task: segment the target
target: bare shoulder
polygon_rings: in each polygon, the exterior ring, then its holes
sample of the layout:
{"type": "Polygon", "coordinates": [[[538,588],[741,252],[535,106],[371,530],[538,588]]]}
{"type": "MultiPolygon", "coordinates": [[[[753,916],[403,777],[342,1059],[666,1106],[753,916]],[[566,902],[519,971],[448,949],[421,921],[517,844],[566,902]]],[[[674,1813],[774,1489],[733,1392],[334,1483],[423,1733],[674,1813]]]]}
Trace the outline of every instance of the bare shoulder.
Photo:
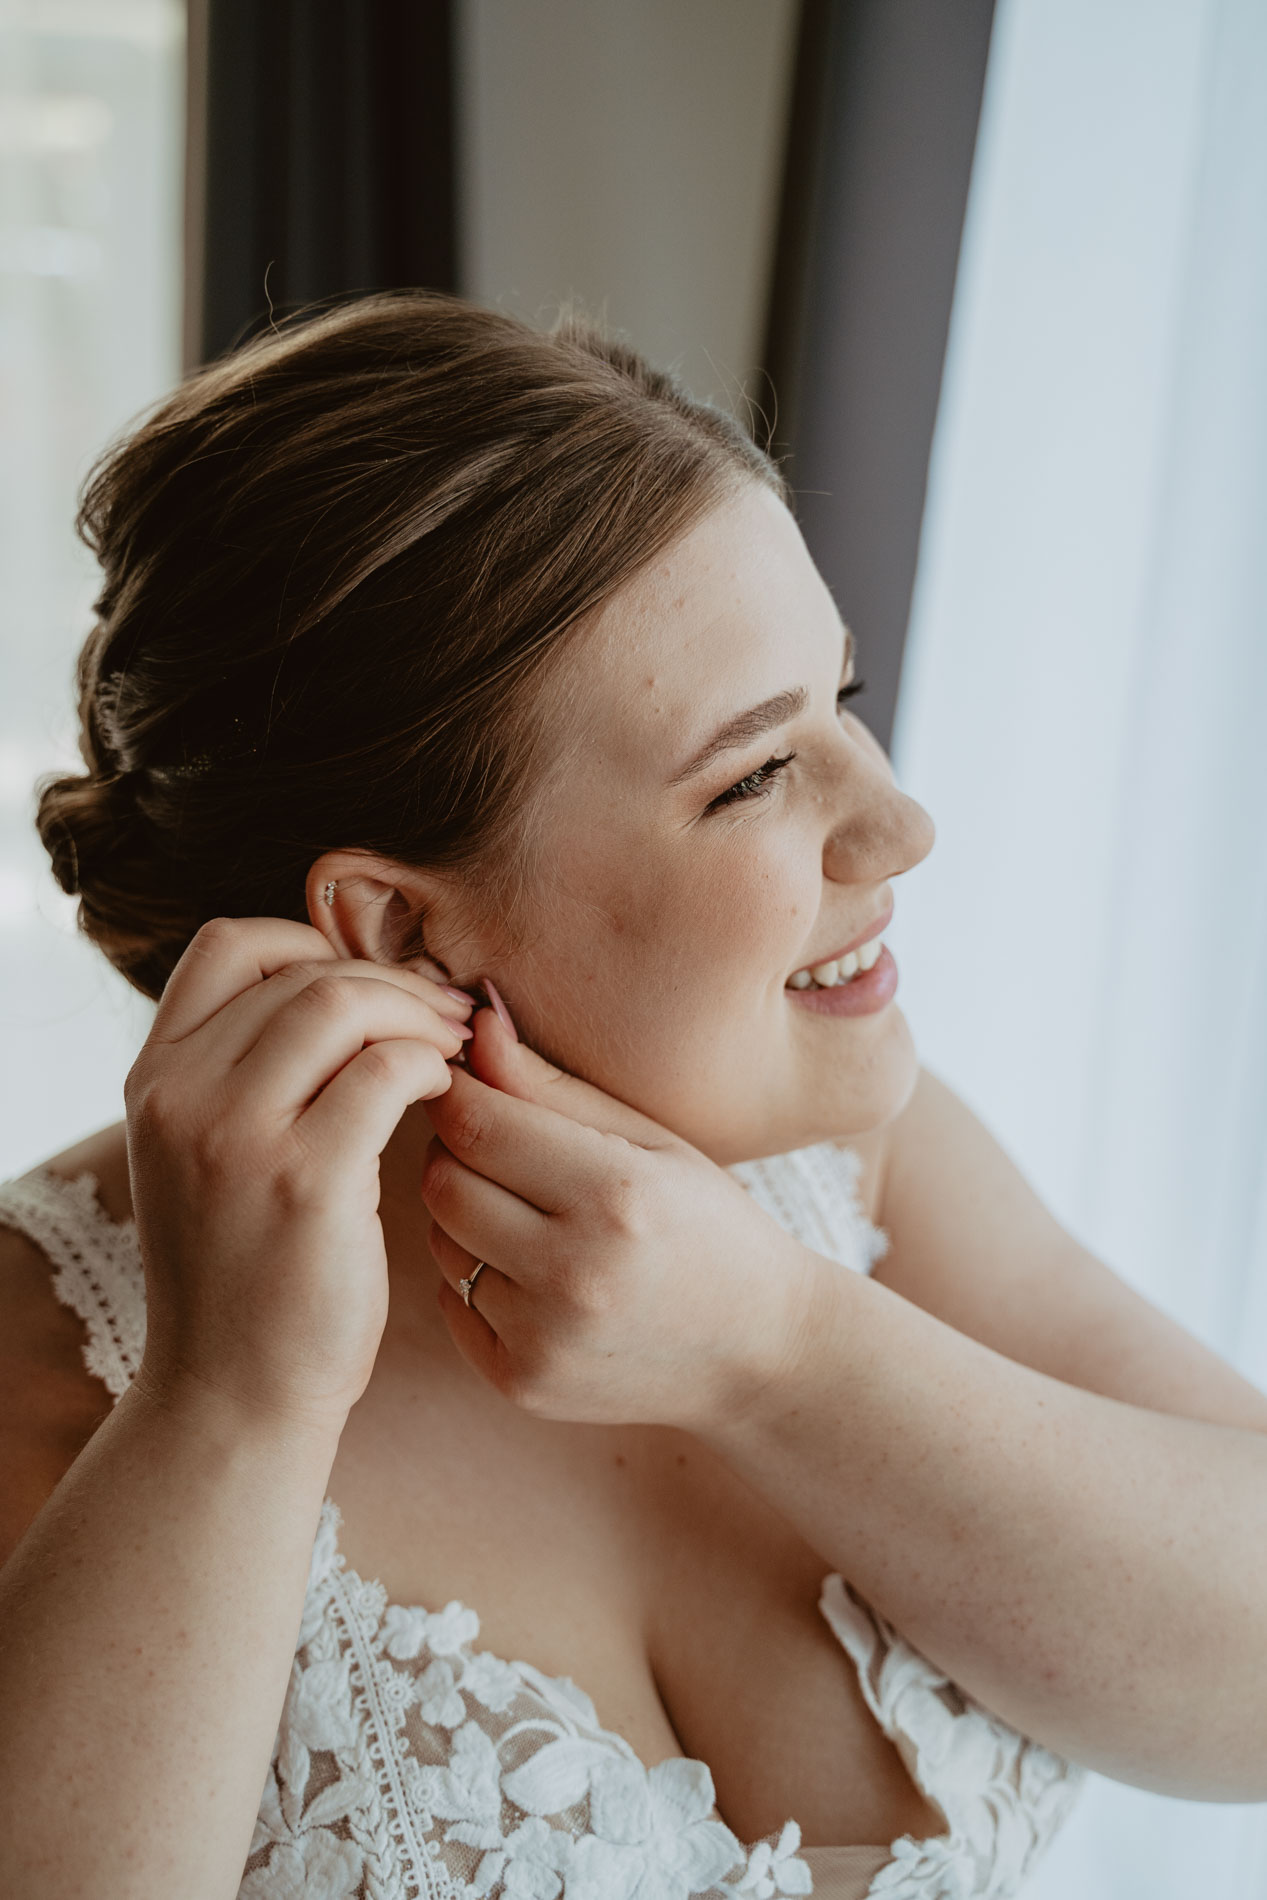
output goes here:
{"type": "Polygon", "coordinates": [[[1229,1364],[1153,1305],[1071,1234],[1049,1209],[1001,1141],[950,1086],[922,1067],[911,1100],[885,1131],[878,1220],[889,1236],[890,1248],[874,1269],[874,1278],[999,1353],[1072,1384],[1144,1407],[1260,1431],[1267,1430],[1267,1398],[1229,1364]]]}
{"type": "MultiPolygon", "coordinates": [[[[112,1406],[104,1385],[85,1369],[82,1350],[84,1334],[81,1320],[57,1300],[52,1290],[52,1265],[41,1249],[24,1234],[4,1224],[0,1214],[0,1563],[4,1561],[112,1406]]],[[[88,1168],[98,1177],[100,1202],[112,1219],[123,1219],[131,1212],[122,1122],[86,1138],[43,1163],[49,1171],[71,1180],[88,1168]]]]}

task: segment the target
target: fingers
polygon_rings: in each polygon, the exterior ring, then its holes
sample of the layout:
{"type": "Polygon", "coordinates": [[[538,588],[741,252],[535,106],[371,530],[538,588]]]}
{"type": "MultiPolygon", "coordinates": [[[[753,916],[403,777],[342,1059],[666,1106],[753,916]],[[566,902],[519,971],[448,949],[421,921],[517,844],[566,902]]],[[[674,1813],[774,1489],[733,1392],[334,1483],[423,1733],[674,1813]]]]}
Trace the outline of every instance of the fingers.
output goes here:
{"type": "MultiPolygon", "coordinates": [[[[537,1261],[548,1234],[548,1215],[495,1181],[460,1162],[441,1141],[433,1138],[427,1149],[419,1185],[421,1199],[433,1219],[433,1238],[449,1251],[445,1259],[435,1256],[454,1288],[476,1259],[487,1257],[478,1247],[505,1263],[504,1276],[516,1283],[537,1261]]],[[[480,1276],[480,1288],[488,1274],[480,1276]]]]}
{"type": "Polygon", "coordinates": [[[461,1281],[474,1275],[475,1283],[471,1291],[469,1310],[477,1312],[494,1333],[499,1330],[498,1322],[507,1323],[517,1290],[513,1278],[479,1256],[474,1256],[433,1218],[428,1235],[428,1247],[445,1284],[465,1309],[468,1305],[461,1291],[461,1281]]]}
{"type": "Polygon", "coordinates": [[[437,1286],[437,1300],[458,1350],[477,1373],[503,1391],[512,1375],[508,1353],[503,1342],[503,1332],[514,1332],[519,1291],[514,1282],[488,1262],[475,1274],[477,1260],[433,1221],[427,1241],[441,1276],[437,1286]],[[460,1292],[460,1280],[475,1273],[469,1306],[460,1292]]]}
{"type": "Polygon", "coordinates": [[[613,1155],[627,1159],[631,1183],[640,1152],[624,1138],[577,1121],[560,1110],[532,1100],[508,1095],[465,1070],[453,1069],[452,1087],[428,1114],[449,1153],[481,1176],[506,1188],[528,1205],[548,1214],[563,1213],[603,1187],[611,1189],[613,1155]]]}
{"type": "Polygon", "coordinates": [[[375,1041],[358,1053],[329,1081],[298,1120],[297,1129],[307,1152],[318,1166],[332,1170],[346,1169],[349,1157],[359,1151],[363,1157],[381,1154],[409,1103],[441,1093],[448,1085],[449,1069],[439,1049],[416,1038],[375,1041]]]}
{"type": "Polygon", "coordinates": [[[675,1141],[671,1132],[632,1105],[607,1093],[601,1088],[550,1063],[527,1044],[514,1039],[497,1023],[492,1009],[480,1009],[470,1020],[476,1035],[468,1059],[470,1071],[504,1093],[553,1108],[573,1121],[622,1136],[634,1145],[657,1149],[675,1141]]]}
{"type": "Polygon", "coordinates": [[[475,1305],[475,1299],[483,1290],[493,1269],[487,1267],[480,1275],[469,1308],[445,1276],[438,1284],[437,1299],[457,1349],[476,1373],[499,1388],[505,1377],[506,1354],[496,1330],[475,1305]]]}
{"type": "Polygon", "coordinates": [[[318,929],[292,920],[264,917],[260,918],[215,918],[202,925],[183,953],[165,987],[150,1033],[152,1042],[174,1042],[191,1034],[239,997],[263,985],[291,965],[314,966],[295,981],[310,981],[320,967],[328,965],[334,975],[352,969],[428,997],[439,1012],[461,1021],[468,1012],[439,985],[416,973],[399,967],[342,958],[318,929]]]}
{"type": "Polygon", "coordinates": [[[455,1037],[460,1044],[470,1040],[472,1033],[459,1015],[442,1008],[418,984],[392,982],[384,967],[350,959],[333,963],[291,965],[239,996],[184,1042],[191,1051],[212,1050],[223,1069],[240,1063],[253,1053],[279,1020],[304,1021],[307,1010],[322,1015],[356,1014],[366,998],[389,1012],[383,1020],[413,1023],[415,1032],[441,1044],[449,1055],[455,1037]]]}
{"type": "MultiPolygon", "coordinates": [[[[376,1044],[413,1039],[434,1058],[427,1070],[433,1085],[426,1093],[440,1093],[446,1060],[464,1046],[457,1025],[442,1018],[419,997],[395,985],[370,978],[327,975],[304,985],[267,1019],[257,1039],[232,1069],[232,1087],[246,1092],[256,1112],[266,1102],[269,1113],[283,1117],[300,1114],[348,1062],[376,1044]]],[[[374,1075],[375,1063],[362,1064],[355,1087],[374,1075]]]]}

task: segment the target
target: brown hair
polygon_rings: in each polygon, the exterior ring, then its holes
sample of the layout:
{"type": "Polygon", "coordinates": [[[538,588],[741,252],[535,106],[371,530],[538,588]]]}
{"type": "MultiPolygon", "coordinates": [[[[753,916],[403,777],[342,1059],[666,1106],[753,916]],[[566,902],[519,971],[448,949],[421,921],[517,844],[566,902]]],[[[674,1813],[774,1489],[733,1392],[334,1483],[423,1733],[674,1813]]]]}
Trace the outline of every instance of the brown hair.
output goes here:
{"type": "MultiPolygon", "coordinates": [[[[371,295],[312,314],[312,306],[189,378],[92,467],[75,524],[105,571],[94,623],[76,663],[81,749],[88,774],[40,779],[36,824],[62,888],[80,897],[78,924],[136,989],[155,999],[199,925],[215,915],[274,915],[306,921],[305,875],[324,850],[353,846],[454,876],[478,872],[480,892],[514,938],[519,899],[533,872],[524,817],[545,756],[538,709],[570,632],[646,562],[748,478],[789,494],[780,472],[730,414],[703,403],[571,309],[548,332],[438,293],[406,291],[371,295]]],[[[402,962],[422,954],[420,917],[397,948],[402,962]]]]}

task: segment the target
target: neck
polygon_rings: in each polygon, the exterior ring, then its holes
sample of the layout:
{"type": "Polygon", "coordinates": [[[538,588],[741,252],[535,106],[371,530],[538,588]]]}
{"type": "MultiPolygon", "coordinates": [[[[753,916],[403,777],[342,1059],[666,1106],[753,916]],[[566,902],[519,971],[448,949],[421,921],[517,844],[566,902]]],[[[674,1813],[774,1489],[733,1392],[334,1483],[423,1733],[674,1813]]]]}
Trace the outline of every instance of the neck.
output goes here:
{"type": "Polygon", "coordinates": [[[390,1284],[388,1332],[393,1334],[401,1321],[412,1334],[424,1319],[428,1330],[449,1337],[435,1300],[440,1274],[427,1244],[431,1216],[421,1196],[420,1183],[427,1147],[435,1132],[421,1103],[413,1103],[406,1110],[381,1155],[379,1214],[384,1236],[390,1284]]]}

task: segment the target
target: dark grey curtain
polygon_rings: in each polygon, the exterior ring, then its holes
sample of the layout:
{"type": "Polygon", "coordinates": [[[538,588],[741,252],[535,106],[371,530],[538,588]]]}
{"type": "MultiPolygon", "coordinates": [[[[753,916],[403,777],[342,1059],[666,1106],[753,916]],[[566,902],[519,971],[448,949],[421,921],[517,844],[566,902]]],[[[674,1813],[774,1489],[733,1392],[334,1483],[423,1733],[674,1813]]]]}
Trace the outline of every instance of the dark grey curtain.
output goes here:
{"type": "Polygon", "coordinates": [[[765,355],[778,406],[772,441],[797,492],[796,511],[811,552],[859,641],[861,674],[868,687],[853,705],[886,748],[891,738],[956,269],[992,26],[993,0],[803,0],[765,355]]]}
{"type": "Polygon", "coordinates": [[[202,0],[202,154],[200,309],[194,352],[206,361],[267,323],[270,299],[276,313],[310,300],[414,284],[448,291],[456,288],[451,0],[202,0]]]}

